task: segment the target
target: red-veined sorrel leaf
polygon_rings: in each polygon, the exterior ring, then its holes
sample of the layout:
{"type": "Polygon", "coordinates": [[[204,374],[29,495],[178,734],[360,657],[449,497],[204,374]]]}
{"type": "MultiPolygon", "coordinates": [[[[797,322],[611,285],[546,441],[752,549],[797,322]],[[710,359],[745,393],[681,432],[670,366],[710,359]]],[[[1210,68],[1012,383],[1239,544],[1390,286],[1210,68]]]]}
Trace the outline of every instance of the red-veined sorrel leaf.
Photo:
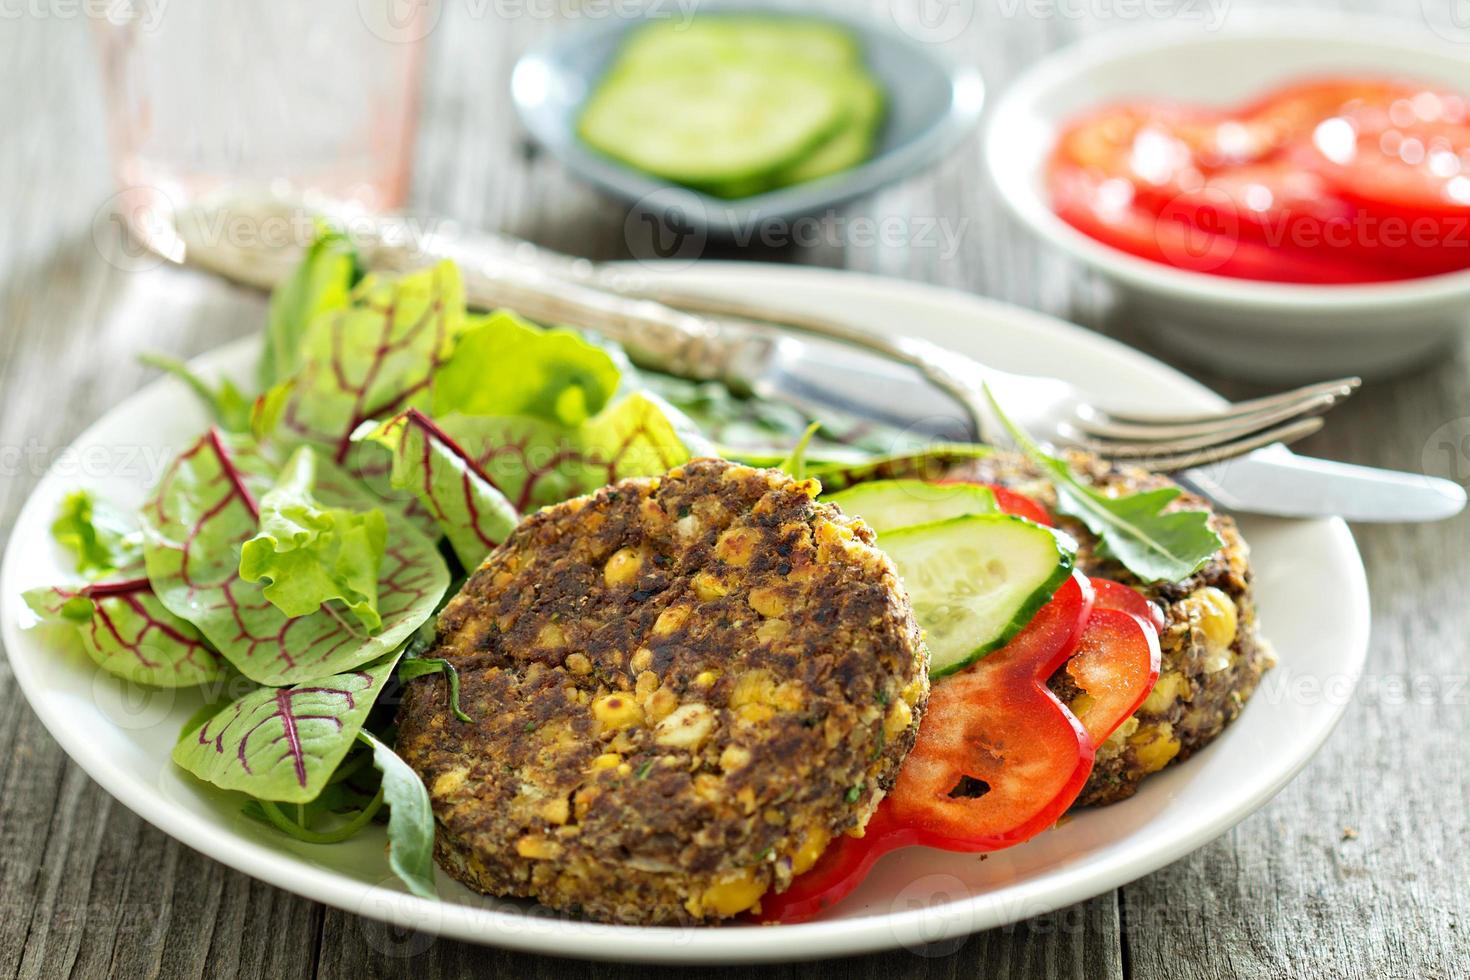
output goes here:
{"type": "Polygon", "coordinates": [[[461,563],[468,569],[476,568],[488,552],[507,537],[520,519],[515,509],[476,462],[453,438],[417,409],[409,409],[364,437],[386,446],[393,454],[392,485],[413,491],[447,537],[461,563]]]}
{"type": "Polygon", "coordinates": [[[464,329],[449,360],[440,369],[434,385],[433,413],[437,417],[452,413],[493,416],[532,416],[571,426],[578,425],[604,408],[620,382],[621,370],[612,355],[565,328],[541,329],[506,311],[497,311],[489,316],[472,320],[464,329]]]}
{"type": "Polygon", "coordinates": [[[364,422],[387,417],[409,407],[431,405],[435,375],[449,355],[464,323],[464,294],[459,272],[452,262],[444,262],[432,268],[390,280],[367,276],[352,290],[349,305],[320,313],[311,321],[301,342],[301,368],[296,375],[267,392],[256,407],[254,431],[325,447],[337,463],[347,462],[352,433],[364,422]]]}
{"type": "Polygon", "coordinates": [[[261,387],[268,389],[294,375],[300,367],[302,342],[307,328],[319,314],[344,307],[348,301],[350,290],[358,275],[355,249],[345,235],[329,229],[322,229],[290,277],[281,282],[272,292],[258,376],[261,387]]]}
{"type": "MultiPolygon", "coordinates": [[[[372,635],[337,603],[329,603],[310,615],[290,619],[264,596],[260,587],[239,578],[240,547],[258,532],[259,500],[275,483],[276,469],[252,441],[211,431],[172,463],[145,509],[147,571],[159,598],[169,610],[193,623],[225,658],[249,678],[265,685],[292,684],[359,666],[398,648],[433,612],[449,583],[448,571],[433,542],[404,521],[390,521],[378,585],[382,629],[372,635]]],[[[321,459],[315,494],[324,505],[362,512],[375,504],[350,477],[321,459]]]]}
{"type": "Polygon", "coordinates": [[[42,622],[75,626],[88,656],[102,669],[136,683],[160,687],[186,687],[217,680],[225,674],[224,663],[192,625],[168,611],[153,592],[139,565],[132,569],[138,576],[75,586],[57,586],[30,590],[22,596],[42,622]]]}
{"type": "Polygon", "coordinates": [[[362,668],[304,682],[288,688],[259,688],[236,700],[180,739],[172,753],[174,762],[196,776],[225,789],[240,791],[258,799],[301,804],[314,799],[352,746],[372,706],[399,658],[396,652],[362,668]]]}

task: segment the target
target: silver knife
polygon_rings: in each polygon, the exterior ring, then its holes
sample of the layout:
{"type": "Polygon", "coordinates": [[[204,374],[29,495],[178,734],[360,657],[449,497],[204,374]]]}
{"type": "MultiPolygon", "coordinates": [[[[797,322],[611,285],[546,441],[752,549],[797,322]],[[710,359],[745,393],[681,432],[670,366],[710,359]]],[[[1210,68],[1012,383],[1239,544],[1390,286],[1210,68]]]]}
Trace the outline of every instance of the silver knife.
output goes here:
{"type": "MultiPolygon", "coordinates": [[[[1466,505],[1466,491],[1457,483],[1424,474],[1406,473],[1301,456],[1280,445],[1172,476],[1230,511],[1296,518],[1335,516],[1354,522],[1417,522],[1442,520],[1460,513],[1466,505]]],[[[800,340],[780,343],[763,374],[751,382],[759,394],[838,407],[905,430],[939,438],[974,437],[973,427],[954,403],[912,373],[877,359],[825,344],[818,350],[800,340]]]]}

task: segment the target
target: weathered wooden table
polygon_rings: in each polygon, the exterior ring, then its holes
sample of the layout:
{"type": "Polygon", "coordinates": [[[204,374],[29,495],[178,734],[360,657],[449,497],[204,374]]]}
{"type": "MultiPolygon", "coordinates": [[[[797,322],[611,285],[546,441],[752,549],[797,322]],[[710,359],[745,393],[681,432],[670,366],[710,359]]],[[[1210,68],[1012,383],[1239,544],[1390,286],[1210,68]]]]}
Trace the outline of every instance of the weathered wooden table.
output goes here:
{"type": "MultiPolygon", "coordinates": [[[[1375,627],[1368,673],[1341,726],[1318,758],[1273,803],[1219,840],[1160,872],[1071,909],[920,954],[905,952],[778,971],[809,976],[1206,977],[1436,978],[1469,975],[1470,811],[1470,640],[1470,516],[1440,525],[1356,528],[1370,576],[1375,627]]],[[[0,668],[0,977],[259,977],[640,976],[644,969],[535,958],[445,941],[402,941],[375,924],[283,893],[196,855],[116,804],[67,759],[26,706],[4,661],[0,668]]],[[[127,271],[108,223],[94,220],[111,192],[97,75],[81,6],[43,0],[0,10],[0,270],[0,543],[37,477],[84,426],[150,377],[132,358],[143,347],[193,355],[258,328],[263,300],[193,273],[127,271]]],[[[572,0],[503,4],[446,0],[430,49],[413,192],[414,206],[595,258],[620,258],[647,244],[625,236],[625,210],[571,180],[525,141],[507,106],[506,76],[513,57],[533,38],[595,8],[572,0]]],[[[710,250],[711,255],[849,267],[969,289],[1109,330],[1106,295],[1077,269],[1032,241],[1003,215],[971,140],[937,170],[844,209],[814,243],[710,250]],[[852,232],[864,220],[899,215],[901,230],[944,218],[959,234],[953,250],[910,234],[870,243],[852,232]]],[[[1409,377],[1370,385],[1303,448],[1318,455],[1407,469],[1429,467],[1470,479],[1470,367],[1462,350],[1409,377]]],[[[981,65],[994,92],[1043,53],[1078,36],[1172,17],[1200,28],[1247,5],[1229,0],[929,0],[929,16],[970,18],[949,49],[981,65]]],[[[1419,0],[1404,0],[1393,12],[1424,27],[1419,0]]],[[[1234,394],[1249,386],[1217,382],[1234,394]]]]}

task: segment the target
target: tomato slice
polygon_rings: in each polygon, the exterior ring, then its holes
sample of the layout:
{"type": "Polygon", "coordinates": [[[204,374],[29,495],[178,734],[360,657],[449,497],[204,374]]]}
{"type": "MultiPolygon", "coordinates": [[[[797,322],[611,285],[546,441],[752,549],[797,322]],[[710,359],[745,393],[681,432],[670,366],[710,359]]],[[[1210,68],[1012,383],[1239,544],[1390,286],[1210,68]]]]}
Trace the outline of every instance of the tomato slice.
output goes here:
{"type": "Polygon", "coordinates": [[[1054,526],[1053,518],[1043,505],[1031,498],[1008,488],[993,484],[987,484],[994,494],[998,506],[1003,513],[1028,519],[1044,526],[1054,526]]]}
{"type": "Polygon", "coordinates": [[[1050,827],[1074,801],[1090,773],[1094,749],[1087,732],[1047,688],[1047,680],[1075,649],[1092,607],[1092,584],[1080,574],[1074,575],[1009,645],[934,686],[915,747],[905,761],[894,787],[875,812],[861,838],[843,837],[830,846],[812,869],[794,879],[785,892],[763,898],[761,918],[766,921],[800,922],[830,907],[856,887],[879,856],[893,849],[918,844],[968,852],[993,850],[1019,843],[1050,827]]]}
{"type": "Polygon", "coordinates": [[[1055,167],[1050,180],[1052,204],[1058,216],[1088,236],[1130,254],[1181,269],[1251,280],[1325,284],[1359,283],[1402,278],[1412,273],[1362,262],[1316,250],[1275,247],[1266,242],[1242,235],[1238,211],[1191,208],[1187,203],[1160,214],[1139,203],[1129,182],[1119,179],[1101,179],[1073,167],[1055,167]]]}

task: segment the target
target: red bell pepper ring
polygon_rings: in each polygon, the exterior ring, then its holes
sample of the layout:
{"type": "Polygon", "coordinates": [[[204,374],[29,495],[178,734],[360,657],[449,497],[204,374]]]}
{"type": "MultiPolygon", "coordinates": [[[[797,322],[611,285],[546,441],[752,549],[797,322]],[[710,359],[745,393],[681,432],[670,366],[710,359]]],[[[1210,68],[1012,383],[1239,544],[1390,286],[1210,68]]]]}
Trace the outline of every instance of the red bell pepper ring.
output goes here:
{"type": "Polygon", "coordinates": [[[770,922],[798,922],[811,918],[842,899],[858,885],[878,858],[894,849],[918,844],[968,852],[993,850],[1020,842],[1054,824],[1075,798],[1090,773],[1094,745],[1084,729],[1047,688],[1047,680],[1069,656],[1079,640],[1092,606],[1092,585],[1079,573],[1067,582],[1007,646],[933,687],[916,744],[903,764],[894,787],[877,808],[861,838],[843,836],[829,847],[813,868],[794,879],[786,891],[763,898],[760,919],[770,922]]]}
{"type": "Polygon", "coordinates": [[[1106,580],[1086,580],[1077,574],[1007,647],[934,687],[915,748],[906,760],[894,788],[876,810],[861,838],[843,837],[831,845],[812,869],[796,878],[785,892],[762,899],[762,921],[792,923],[812,918],[850,894],[882,855],[904,846],[923,845],[958,852],[988,852],[1024,842],[1049,827],[1072,805],[1090,775],[1095,749],[1135,711],[1152,689],[1160,670],[1160,650],[1152,619],[1163,615],[1135,590],[1106,580]],[[1089,699],[1076,718],[1051,694],[1046,681],[1065,660],[1069,675],[1089,699]]]}

